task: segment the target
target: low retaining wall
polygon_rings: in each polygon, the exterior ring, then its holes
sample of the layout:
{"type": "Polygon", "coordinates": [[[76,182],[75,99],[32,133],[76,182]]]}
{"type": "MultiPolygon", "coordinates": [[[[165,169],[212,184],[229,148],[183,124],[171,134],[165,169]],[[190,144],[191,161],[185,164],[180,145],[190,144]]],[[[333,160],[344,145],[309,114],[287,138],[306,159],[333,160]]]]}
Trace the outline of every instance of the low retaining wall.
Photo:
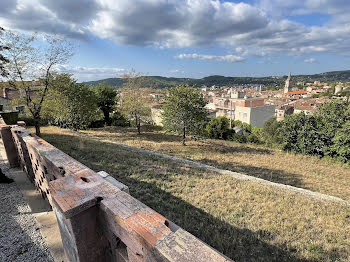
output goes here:
{"type": "Polygon", "coordinates": [[[167,219],[133,197],[128,192],[128,188],[103,172],[96,173],[87,167],[56,148],[42,139],[32,134],[22,126],[8,126],[1,123],[1,135],[11,167],[20,166],[41,193],[50,203],[56,214],[66,255],[69,261],[177,261],[181,262],[192,261],[230,261],[230,260],[189,233],[177,226],[167,219]]]}

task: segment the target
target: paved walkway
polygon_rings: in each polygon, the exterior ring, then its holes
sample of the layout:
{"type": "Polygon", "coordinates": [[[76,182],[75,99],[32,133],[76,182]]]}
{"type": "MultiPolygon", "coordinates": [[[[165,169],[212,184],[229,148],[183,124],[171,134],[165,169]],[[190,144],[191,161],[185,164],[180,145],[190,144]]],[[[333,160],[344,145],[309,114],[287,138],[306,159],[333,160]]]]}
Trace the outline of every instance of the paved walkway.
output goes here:
{"type": "Polygon", "coordinates": [[[9,168],[4,147],[0,138],[0,167],[7,177],[14,179],[15,182],[8,184],[0,184],[0,261],[8,262],[17,261],[64,261],[64,253],[57,223],[55,215],[48,204],[36,190],[34,186],[20,169],[16,168],[9,168]]]}

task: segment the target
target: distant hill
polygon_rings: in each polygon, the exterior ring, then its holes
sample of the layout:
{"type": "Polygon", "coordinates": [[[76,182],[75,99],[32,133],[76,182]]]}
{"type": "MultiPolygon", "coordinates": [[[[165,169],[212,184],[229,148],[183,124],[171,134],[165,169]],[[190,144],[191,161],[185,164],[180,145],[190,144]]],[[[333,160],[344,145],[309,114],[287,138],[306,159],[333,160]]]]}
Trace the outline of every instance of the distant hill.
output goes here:
{"type": "MultiPolygon", "coordinates": [[[[184,84],[195,85],[200,86],[204,85],[208,86],[217,85],[219,86],[228,85],[261,84],[266,85],[283,85],[285,80],[287,76],[275,77],[270,76],[268,77],[227,77],[218,75],[214,75],[199,79],[191,78],[177,78],[173,77],[151,76],[146,76],[146,82],[147,87],[160,88],[173,87],[177,85],[184,84]]],[[[345,71],[336,71],[317,74],[311,75],[298,75],[292,76],[292,82],[312,82],[316,81],[329,82],[342,81],[346,82],[350,81],[350,70],[345,71]]],[[[107,79],[85,82],[89,85],[97,85],[101,83],[106,83],[113,86],[122,87],[126,80],[122,78],[107,78],[107,79]]]]}

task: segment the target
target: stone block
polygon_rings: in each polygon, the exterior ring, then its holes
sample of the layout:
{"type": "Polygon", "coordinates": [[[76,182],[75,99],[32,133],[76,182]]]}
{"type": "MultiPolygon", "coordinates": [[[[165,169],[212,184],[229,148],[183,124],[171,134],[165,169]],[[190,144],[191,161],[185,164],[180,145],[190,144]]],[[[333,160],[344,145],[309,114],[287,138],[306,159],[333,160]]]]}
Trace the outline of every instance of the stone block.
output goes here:
{"type": "Polygon", "coordinates": [[[117,180],[113,177],[108,174],[108,173],[104,171],[100,171],[96,173],[99,175],[103,178],[108,182],[120,189],[122,191],[129,193],[129,189],[128,186],[125,185],[117,180]]]}

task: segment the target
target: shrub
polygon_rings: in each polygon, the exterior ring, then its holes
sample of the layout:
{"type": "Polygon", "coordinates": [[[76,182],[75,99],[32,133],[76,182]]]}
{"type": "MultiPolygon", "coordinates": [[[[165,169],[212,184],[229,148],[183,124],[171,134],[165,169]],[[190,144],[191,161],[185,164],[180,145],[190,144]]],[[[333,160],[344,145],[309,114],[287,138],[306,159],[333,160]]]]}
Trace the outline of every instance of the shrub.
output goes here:
{"type": "Polygon", "coordinates": [[[112,113],[110,118],[112,127],[113,126],[118,126],[125,127],[130,126],[130,121],[129,121],[118,111],[116,111],[112,113]]]}
{"type": "Polygon", "coordinates": [[[264,124],[263,130],[262,133],[262,137],[266,144],[271,146],[272,145],[281,143],[280,131],[280,127],[281,123],[277,121],[276,117],[271,117],[271,118],[267,120],[264,124]]]}
{"type": "Polygon", "coordinates": [[[11,125],[16,124],[18,119],[18,112],[1,112],[1,115],[4,120],[6,124],[11,125]]]}
{"type": "Polygon", "coordinates": [[[208,123],[206,126],[206,128],[207,134],[209,138],[220,139],[227,139],[228,135],[229,127],[229,120],[225,117],[218,117],[216,118],[212,118],[208,123]]]}
{"type": "Polygon", "coordinates": [[[248,134],[250,135],[246,136],[246,140],[249,144],[250,143],[260,144],[261,142],[258,137],[254,134],[248,134]]]}
{"type": "Polygon", "coordinates": [[[233,135],[232,138],[233,141],[241,143],[247,143],[247,137],[243,135],[239,134],[238,135],[237,133],[233,135]]]}
{"type": "Polygon", "coordinates": [[[340,161],[346,163],[350,161],[350,122],[346,122],[343,126],[342,128],[337,131],[335,136],[333,139],[333,144],[332,148],[335,153],[336,151],[336,158],[340,161]]]}
{"type": "Polygon", "coordinates": [[[91,122],[88,127],[91,128],[97,128],[104,127],[105,123],[105,122],[104,118],[103,120],[96,120],[91,122]]]}
{"type": "Polygon", "coordinates": [[[251,133],[252,133],[252,126],[251,125],[246,123],[242,123],[243,130],[246,132],[251,133]]]}
{"type": "MultiPolygon", "coordinates": [[[[25,115],[23,115],[18,117],[18,121],[24,121],[26,124],[26,126],[34,126],[35,123],[33,117],[25,115]]],[[[41,118],[40,121],[40,126],[44,126],[48,124],[48,119],[44,118],[41,118]]]]}
{"type": "Polygon", "coordinates": [[[348,103],[341,101],[333,101],[324,104],[319,108],[315,114],[317,125],[317,129],[319,133],[320,138],[320,142],[323,150],[322,155],[336,156],[337,152],[333,150],[332,143],[337,131],[348,121],[350,121],[350,106],[348,103]]]}

